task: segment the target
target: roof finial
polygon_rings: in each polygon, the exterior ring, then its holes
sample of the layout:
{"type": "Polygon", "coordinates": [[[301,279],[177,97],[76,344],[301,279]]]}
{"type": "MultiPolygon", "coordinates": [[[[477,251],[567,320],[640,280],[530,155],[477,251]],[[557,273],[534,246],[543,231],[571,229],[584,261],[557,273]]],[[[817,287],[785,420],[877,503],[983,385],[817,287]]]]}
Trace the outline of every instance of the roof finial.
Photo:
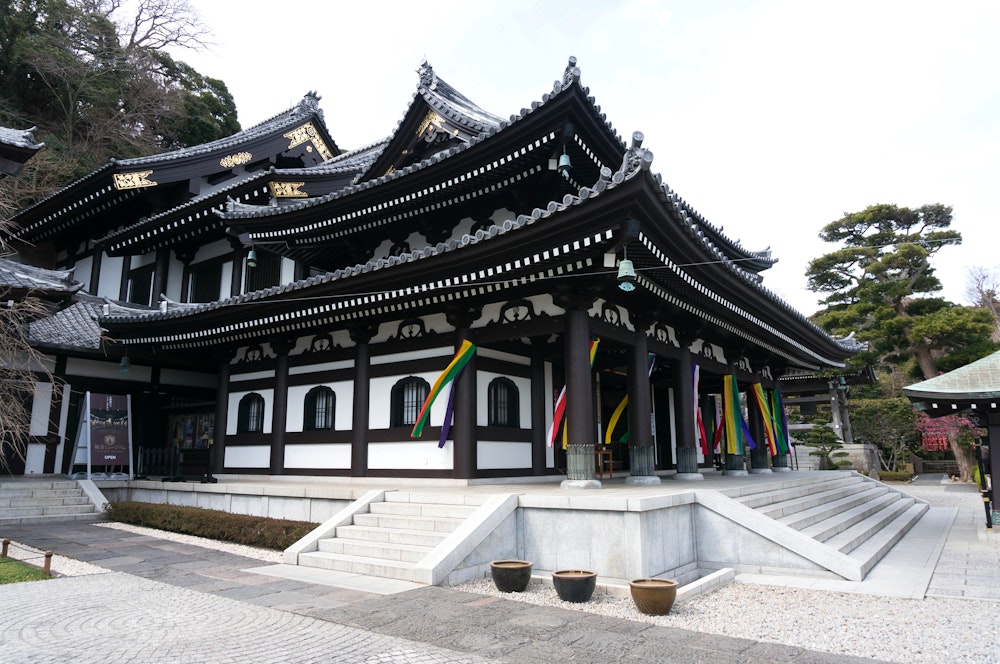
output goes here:
{"type": "Polygon", "coordinates": [[[581,74],[580,69],[576,67],[577,59],[575,56],[569,56],[568,63],[564,71],[563,80],[563,85],[564,87],[578,80],[581,74]]]}
{"type": "Polygon", "coordinates": [[[419,69],[417,71],[419,75],[419,86],[433,89],[436,82],[436,76],[431,65],[429,63],[425,57],[421,62],[419,69]]]}

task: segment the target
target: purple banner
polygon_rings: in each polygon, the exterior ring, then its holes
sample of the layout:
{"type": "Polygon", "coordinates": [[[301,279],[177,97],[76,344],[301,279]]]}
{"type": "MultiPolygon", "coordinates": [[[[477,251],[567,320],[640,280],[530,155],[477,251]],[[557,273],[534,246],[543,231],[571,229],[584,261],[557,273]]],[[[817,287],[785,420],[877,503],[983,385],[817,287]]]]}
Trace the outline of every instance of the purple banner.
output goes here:
{"type": "Polygon", "coordinates": [[[129,413],[127,396],[90,393],[89,409],[90,447],[91,465],[102,466],[130,466],[129,443],[129,413]]]}

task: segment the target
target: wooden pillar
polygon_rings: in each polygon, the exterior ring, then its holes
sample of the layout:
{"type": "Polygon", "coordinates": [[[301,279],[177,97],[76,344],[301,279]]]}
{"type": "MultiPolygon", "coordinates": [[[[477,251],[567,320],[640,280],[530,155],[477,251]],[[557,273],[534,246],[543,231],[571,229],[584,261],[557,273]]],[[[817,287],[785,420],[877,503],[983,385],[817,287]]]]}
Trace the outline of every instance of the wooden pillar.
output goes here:
{"type": "Polygon", "coordinates": [[[565,319],[566,417],[568,439],[567,452],[567,478],[562,484],[563,488],[600,488],[601,484],[595,477],[595,430],[594,425],[592,373],[589,358],[590,333],[587,313],[577,301],[577,306],[566,311],[565,319]]]}
{"type": "Polygon", "coordinates": [[[153,278],[150,306],[158,306],[160,295],[165,293],[166,289],[169,270],[170,252],[169,248],[157,249],[155,266],[153,278]]]}
{"type": "Polygon", "coordinates": [[[211,459],[211,470],[213,474],[223,473],[225,468],[225,448],[228,419],[230,363],[235,353],[231,350],[225,350],[216,353],[216,370],[217,378],[216,401],[214,428],[214,441],[210,451],[211,459]]]}
{"type": "MultiPolygon", "coordinates": [[[[779,453],[771,457],[771,467],[774,472],[790,472],[789,457],[789,453],[781,453],[779,445],[779,453]]],[[[770,370],[772,377],[769,387],[780,395],[780,383],[779,378],[783,370],[772,368],[770,370]]],[[[779,422],[783,422],[784,413],[779,411],[774,413],[774,417],[779,422]]],[[[790,450],[790,433],[786,430],[784,434],[790,450]]],[[[778,399],[779,403],[783,404],[783,399],[778,399]]]]}
{"type": "MultiPolygon", "coordinates": [[[[132,258],[129,254],[123,257],[122,265],[121,278],[119,293],[119,300],[125,302],[128,300],[129,284],[130,279],[131,263],[132,258]]],[[[91,293],[95,295],[98,293],[91,293]]]]}
{"type": "MultiPolygon", "coordinates": [[[[457,479],[468,479],[475,478],[478,472],[477,399],[477,385],[476,356],[473,355],[455,381],[455,399],[452,429],[453,449],[453,476],[457,479]]],[[[463,306],[451,309],[447,315],[448,322],[457,329],[455,347],[457,351],[464,339],[472,341],[470,327],[482,312],[477,308],[463,306]]]]}
{"type": "Polygon", "coordinates": [[[695,434],[693,375],[689,339],[683,339],[678,335],[680,344],[679,357],[672,365],[674,396],[675,394],[675,428],[677,443],[677,471],[674,479],[685,480],[700,480],[705,478],[699,471],[697,458],[698,446],[695,434]]]}
{"type": "Polygon", "coordinates": [[[100,276],[102,264],[103,251],[101,245],[94,245],[93,252],[90,279],[88,289],[90,294],[97,296],[100,282],[100,276]]]}
{"type": "Polygon", "coordinates": [[[648,341],[644,330],[648,327],[648,321],[634,314],[631,317],[636,329],[628,366],[629,427],[630,435],[629,445],[630,465],[630,475],[625,483],[647,485],[660,483],[660,478],[655,475],[655,468],[651,417],[652,407],[648,366],[648,341]]]}
{"type": "Polygon", "coordinates": [[[231,279],[230,296],[234,297],[242,294],[243,266],[245,254],[245,250],[240,242],[232,238],[231,243],[233,250],[233,259],[231,273],[231,279]]]}
{"type": "Polygon", "coordinates": [[[279,475],[284,473],[285,434],[287,419],[288,355],[295,342],[290,339],[277,339],[271,341],[270,345],[276,356],[275,383],[273,396],[270,471],[271,475],[279,475]]]}
{"type": "Polygon", "coordinates": [[[546,397],[545,370],[545,357],[547,344],[545,338],[533,338],[530,369],[531,377],[531,393],[530,397],[532,432],[531,454],[532,474],[537,476],[545,474],[546,466],[546,451],[545,404],[546,397]]]}
{"type": "Polygon", "coordinates": [[[350,335],[355,344],[355,357],[352,422],[351,475],[355,477],[366,477],[368,460],[368,436],[370,424],[370,395],[371,361],[370,340],[377,331],[377,326],[358,326],[350,329],[350,335]]]}
{"type": "Polygon", "coordinates": [[[989,447],[990,461],[988,470],[991,476],[992,507],[993,511],[1000,511],[998,507],[1000,503],[1000,488],[998,488],[998,482],[1000,482],[1000,413],[988,413],[988,420],[987,435],[989,442],[989,447]]]}
{"type": "MultiPolygon", "coordinates": [[[[756,448],[750,451],[750,474],[767,474],[772,472],[769,466],[770,453],[765,432],[763,417],[754,398],[748,394],[748,427],[756,444],[756,448]]],[[[755,374],[753,382],[760,382],[760,376],[755,374]]]]}

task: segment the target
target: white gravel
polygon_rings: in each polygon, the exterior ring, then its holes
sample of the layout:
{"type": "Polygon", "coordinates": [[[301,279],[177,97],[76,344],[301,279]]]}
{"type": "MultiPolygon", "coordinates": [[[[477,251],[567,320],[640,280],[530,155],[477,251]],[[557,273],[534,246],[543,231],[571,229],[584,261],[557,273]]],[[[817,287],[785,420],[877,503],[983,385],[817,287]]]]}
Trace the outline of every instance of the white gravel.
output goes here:
{"type": "MultiPolygon", "coordinates": [[[[736,582],[678,605],[666,616],[651,617],[637,612],[628,595],[596,594],[589,602],[581,604],[562,602],[550,586],[533,583],[525,593],[500,593],[488,578],[456,587],[460,590],[542,605],[546,605],[703,632],[807,648],[813,650],[905,663],[974,664],[1000,661],[1000,602],[930,597],[919,600],[772,586],[736,582]]],[[[982,514],[982,504],[977,492],[945,491],[944,485],[909,485],[897,487],[938,507],[959,507],[959,518],[982,514]]],[[[996,582],[1000,586],[1000,569],[992,569],[996,582]]]]}
{"type": "Polygon", "coordinates": [[[283,563],[282,552],[273,550],[225,542],[189,535],[174,533],[150,528],[115,522],[94,524],[100,527],[110,528],[158,538],[176,542],[199,546],[258,560],[269,563],[283,563]]]}

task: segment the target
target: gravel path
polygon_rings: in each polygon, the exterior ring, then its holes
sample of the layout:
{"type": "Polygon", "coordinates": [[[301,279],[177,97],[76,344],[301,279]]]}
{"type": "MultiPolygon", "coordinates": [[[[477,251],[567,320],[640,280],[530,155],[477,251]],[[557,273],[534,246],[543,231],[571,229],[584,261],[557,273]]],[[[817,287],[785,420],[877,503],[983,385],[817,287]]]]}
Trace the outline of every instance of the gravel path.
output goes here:
{"type": "MultiPolygon", "coordinates": [[[[524,593],[499,593],[488,579],[456,586],[459,590],[491,596],[710,633],[895,662],[975,664],[1000,660],[1000,602],[934,597],[918,600],[759,585],[737,582],[677,606],[667,616],[653,617],[638,613],[628,596],[598,595],[584,605],[561,602],[550,587],[534,584],[524,593]]],[[[982,504],[979,494],[946,484],[910,484],[899,488],[938,507],[955,507],[959,510],[956,523],[982,522],[982,504]]],[[[281,553],[117,523],[99,525],[220,550],[272,563],[281,562],[281,553]]],[[[62,556],[53,556],[53,570],[65,576],[104,573],[108,570],[62,556]]],[[[980,548],[1000,550],[1000,537],[994,535],[979,542],[980,548]]],[[[988,565],[986,572],[1000,586],[1000,565],[988,565]]],[[[37,556],[40,552],[32,550],[21,557],[37,556]]],[[[950,555],[946,545],[944,556],[950,555]]]]}

